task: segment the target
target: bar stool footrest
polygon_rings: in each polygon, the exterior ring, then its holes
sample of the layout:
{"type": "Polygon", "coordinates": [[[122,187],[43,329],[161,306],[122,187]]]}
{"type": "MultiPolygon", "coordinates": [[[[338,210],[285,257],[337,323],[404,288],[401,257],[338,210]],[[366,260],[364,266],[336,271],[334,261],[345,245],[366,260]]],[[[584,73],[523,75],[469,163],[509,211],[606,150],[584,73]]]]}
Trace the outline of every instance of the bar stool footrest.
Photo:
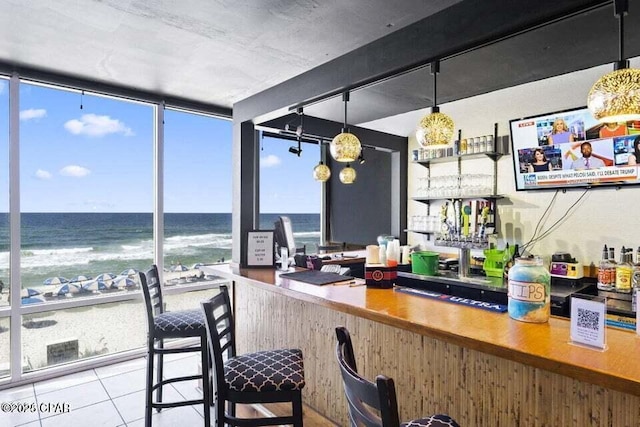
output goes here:
{"type": "Polygon", "coordinates": [[[166,379],[158,383],[157,383],[152,386],[152,391],[153,391],[162,386],[173,383],[177,382],[195,380],[200,380],[202,379],[202,375],[194,375],[190,376],[178,377],[166,379]]]}

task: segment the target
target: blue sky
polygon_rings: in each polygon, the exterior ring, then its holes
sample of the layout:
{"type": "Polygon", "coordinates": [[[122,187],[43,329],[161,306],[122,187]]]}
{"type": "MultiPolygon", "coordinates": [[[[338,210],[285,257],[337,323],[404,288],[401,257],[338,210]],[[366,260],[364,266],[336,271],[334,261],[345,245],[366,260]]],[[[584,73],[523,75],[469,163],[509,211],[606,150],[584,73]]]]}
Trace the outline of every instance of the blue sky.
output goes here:
{"type": "MultiPolygon", "coordinates": [[[[147,105],[22,83],[20,87],[20,144],[21,208],[23,212],[151,212],[153,208],[153,108],[147,105]]],[[[170,110],[165,111],[165,212],[230,212],[232,203],[232,155],[231,150],[232,128],[230,121],[170,110]]],[[[291,142],[268,138],[264,138],[261,144],[261,211],[267,213],[318,213],[320,208],[320,184],[313,180],[312,171],[319,158],[318,145],[304,144],[301,158],[288,152],[291,142]]],[[[0,148],[0,165],[8,165],[8,82],[0,79],[0,148]]],[[[8,190],[8,172],[4,166],[0,175],[0,192],[8,190]]],[[[0,199],[0,210],[8,211],[8,195],[0,199]]]]}

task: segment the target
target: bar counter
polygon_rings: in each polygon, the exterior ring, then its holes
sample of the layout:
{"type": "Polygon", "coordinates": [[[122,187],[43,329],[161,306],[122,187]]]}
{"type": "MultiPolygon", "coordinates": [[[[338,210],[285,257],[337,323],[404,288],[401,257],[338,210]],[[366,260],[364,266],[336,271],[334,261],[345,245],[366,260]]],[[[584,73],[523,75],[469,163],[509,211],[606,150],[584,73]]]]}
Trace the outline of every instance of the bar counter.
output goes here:
{"type": "Polygon", "coordinates": [[[328,285],[317,286],[282,278],[272,269],[232,269],[230,265],[206,266],[206,272],[227,278],[233,282],[239,352],[279,347],[300,347],[304,352],[307,381],[304,402],[341,425],[347,425],[346,403],[335,355],[334,326],[343,325],[351,330],[359,370],[370,379],[381,373],[395,379],[401,418],[407,419],[433,413],[447,413],[466,426],[495,425],[516,426],[551,425],[640,426],[640,364],[635,360],[640,354],[640,340],[635,333],[607,328],[607,351],[587,349],[569,343],[570,321],[553,316],[547,324],[530,324],[510,319],[508,315],[407,294],[388,289],[328,285]]]}

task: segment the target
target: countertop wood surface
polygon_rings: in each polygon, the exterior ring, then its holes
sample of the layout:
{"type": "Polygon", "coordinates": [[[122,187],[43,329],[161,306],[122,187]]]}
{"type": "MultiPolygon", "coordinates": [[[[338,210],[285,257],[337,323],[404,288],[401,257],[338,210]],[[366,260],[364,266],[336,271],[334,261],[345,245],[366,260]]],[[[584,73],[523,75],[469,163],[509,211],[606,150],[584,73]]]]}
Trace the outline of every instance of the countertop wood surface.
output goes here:
{"type": "Polygon", "coordinates": [[[632,332],[606,328],[608,350],[602,351],[582,347],[570,343],[570,320],[552,316],[548,323],[534,324],[517,321],[510,318],[507,313],[497,313],[408,294],[388,289],[372,289],[365,286],[333,285],[317,286],[279,277],[280,272],[270,269],[243,269],[233,268],[228,264],[205,267],[206,273],[221,276],[242,284],[248,284],[297,299],[314,303],[347,313],[497,356],[615,390],[640,396],[640,364],[634,362],[640,352],[640,337],[632,332]]]}

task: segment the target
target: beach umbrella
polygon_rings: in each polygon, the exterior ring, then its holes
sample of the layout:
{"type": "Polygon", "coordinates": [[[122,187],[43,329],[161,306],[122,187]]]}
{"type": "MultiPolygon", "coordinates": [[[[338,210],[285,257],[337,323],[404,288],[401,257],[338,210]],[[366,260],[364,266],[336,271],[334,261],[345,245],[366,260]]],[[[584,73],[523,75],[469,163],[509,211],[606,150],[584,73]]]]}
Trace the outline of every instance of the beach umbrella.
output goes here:
{"type": "Polygon", "coordinates": [[[35,295],[35,296],[24,298],[21,299],[22,305],[30,304],[39,303],[45,302],[45,298],[39,295],[35,295]]]}
{"type": "Polygon", "coordinates": [[[60,285],[68,282],[70,281],[63,277],[52,277],[45,279],[43,283],[45,285],[60,285]]]}
{"type": "Polygon", "coordinates": [[[134,280],[128,277],[121,277],[117,279],[111,284],[111,288],[124,289],[129,289],[137,287],[138,285],[137,281],[134,280]]]}
{"type": "Polygon", "coordinates": [[[36,289],[32,288],[23,288],[21,291],[21,298],[28,298],[39,295],[42,293],[36,289]]]}
{"type": "Polygon", "coordinates": [[[91,281],[82,285],[82,291],[88,292],[99,291],[108,290],[108,286],[105,282],[100,280],[95,279],[91,281]]]}
{"type": "Polygon", "coordinates": [[[66,283],[62,285],[61,285],[52,292],[54,296],[61,296],[69,294],[75,294],[80,292],[80,286],[72,283],[66,283]]]}
{"type": "Polygon", "coordinates": [[[189,270],[189,268],[181,264],[177,264],[177,265],[171,267],[171,271],[174,272],[184,272],[189,270]]]}
{"type": "Polygon", "coordinates": [[[79,275],[74,277],[69,280],[70,283],[75,283],[87,281],[92,279],[92,277],[83,275],[79,275]]]}
{"type": "Polygon", "coordinates": [[[139,270],[131,268],[125,270],[120,273],[121,276],[135,276],[139,274],[139,270]]]}
{"type": "Polygon", "coordinates": [[[104,282],[108,284],[109,284],[117,277],[113,274],[109,273],[104,273],[99,275],[94,279],[99,282],[104,282]]]}

